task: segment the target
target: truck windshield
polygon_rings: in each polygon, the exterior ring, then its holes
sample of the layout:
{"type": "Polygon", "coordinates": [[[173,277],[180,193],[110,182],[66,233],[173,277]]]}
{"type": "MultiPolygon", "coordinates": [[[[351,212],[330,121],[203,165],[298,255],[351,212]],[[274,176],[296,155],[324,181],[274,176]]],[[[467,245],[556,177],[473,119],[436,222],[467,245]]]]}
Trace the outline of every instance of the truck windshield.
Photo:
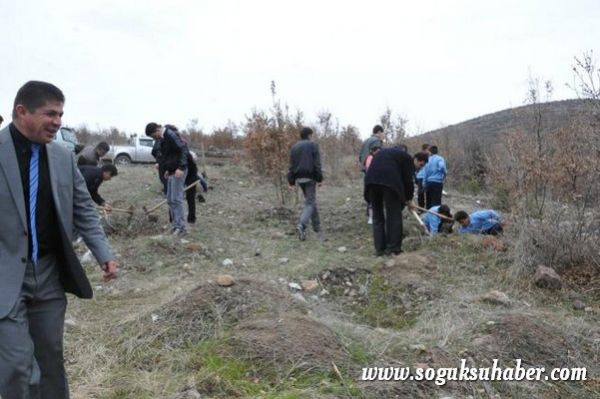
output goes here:
{"type": "Polygon", "coordinates": [[[72,130],[64,128],[60,129],[60,130],[62,134],[62,137],[64,141],[69,142],[73,144],[78,144],[78,141],[76,136],[72,130]]]}

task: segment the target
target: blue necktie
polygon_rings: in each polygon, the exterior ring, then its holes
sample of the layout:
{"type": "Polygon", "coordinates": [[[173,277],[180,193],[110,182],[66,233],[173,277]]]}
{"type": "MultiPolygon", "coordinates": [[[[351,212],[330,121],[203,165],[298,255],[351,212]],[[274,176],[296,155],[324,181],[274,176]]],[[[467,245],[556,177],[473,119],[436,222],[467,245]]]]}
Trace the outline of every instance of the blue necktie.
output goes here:
{"type": "Polygon", "coordinates": [[[32,152],[31,154],[29,172],[29,204],[30,226],[30,232],[32,244],[31,259],[34,264],[37,262],[39,247],[38,246],[36,222],[36,214],[37,198],[39,178],[39,164],[40,144],[31,143],[31,148],[32,152]]]}

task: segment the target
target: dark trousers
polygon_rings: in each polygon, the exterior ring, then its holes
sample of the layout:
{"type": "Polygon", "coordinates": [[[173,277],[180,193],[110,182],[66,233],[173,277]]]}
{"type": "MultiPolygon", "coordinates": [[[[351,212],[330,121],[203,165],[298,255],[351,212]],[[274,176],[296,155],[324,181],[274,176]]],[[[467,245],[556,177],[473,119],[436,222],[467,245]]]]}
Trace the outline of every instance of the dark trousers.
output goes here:
{"type": "Polygon", "coordinates": [[[37,265],[27,264],[25,276],[20,295],[11,312],[4,318],[0,320],[0,398],[5,399],[69,399],[69,395],[63,356],[63,340],[64,318],[67,303],[63,287],[60,282],[56,255],[50,254],[39,259],[37,265]]]}
{"type": "Polygon", "coordinates": [[[186,191],[186,199],[188,207],[188,212],[187,221],[190,223],[195,223],[196,219],[196,204],[195,200],[196,198],[197,186],[195,186],[186,191]]]}
{"type": "Polygon", "coordinates": [[[165,176],[166,169],[161,165],[159,164],[158,172],[159,178],[163,186],[163,194],[167,195],[167,183],[168,179],[165,176]]]}
{"type": "Polygon", "coordinates": [[[429,209],[434,206],[442,205],[442,199],[443,183],[429,182],[427,185],[425,192],[426,200],[426,209],[429,209]]]}
{"type": "Polygon", "coordinates": [[[482,232],[482,234],[491,235],[495,236],[503,234],[503,228],[501,224],[499,223],[497,223],[489,229],[482,232]]]}
{"type": "Polygon", "coordinates": [[[401,249],[403,229],[402,212],[404,205],[396,192],[388,187],[380,185],[372,185],[369,189],[370,203],[371,201],[373,212],[373,233],[375,250],[378,255],[386,253],[400,253],[401,249]]]}
{"type": "Polygon", "coordinates": [[[416,178],[417,186],[417,194],[418,198],[417,203],[419,207],[424,208],[426,204],[425,203],[425,192],[423,188],[423,179],[419,178],[417,180],[416,178]]]}
{"type": "Polygon", "coordinates": [[[313,181],[306,183],[298,183],[301,189],[305,198],[305,202],[303,210],[300,217],[300,222],[305,228],[308,224],[310,220],[311,221],[313,229],[316,233],[320,231],[320,221],[319,214],[316,201],[316,183],[313,181]]]}

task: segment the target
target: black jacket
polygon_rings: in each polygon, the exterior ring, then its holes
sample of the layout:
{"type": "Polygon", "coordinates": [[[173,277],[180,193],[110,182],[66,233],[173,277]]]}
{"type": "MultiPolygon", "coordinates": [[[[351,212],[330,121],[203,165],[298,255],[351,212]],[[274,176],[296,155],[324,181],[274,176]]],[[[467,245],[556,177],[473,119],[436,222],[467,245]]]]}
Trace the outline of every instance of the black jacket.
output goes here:
{"type": "Polygon", "coordinates": [[[188,165],[187,160],[187,155],[188,151],[187,146],[177,132],[171,129],[166,128],[163,135],[160,150],[165,169],[169,174],[173,174],[177,169],[186,170],[188,165]]]}
{"type": "Polygon", "coordinates": [[[412,157],[407,153],[396,147],[391,148],[386,148],[382,149],[376,153],[365,176],[365,188],[364,195],[366,200],[369,201],[369,190],[372,185],[381,185],[386,186],[393,190],[399,195],[400,199],[403,203],[407,201],[412,200],[414,192],[413,178],[414,174],[414,163],[412,157]]]}
{"type": "Polygon", "coordinates": [[[85,181],[88,190],[93,201],[97,204],[101,206],[105,203],[105,200],[99,195],[98,191],[99,187],[103,182],[102,171],[100,167],[84,165],[78,167],[85,181]]]}
{"type": "Polygon", "coordinates": [[[318,144],[310,140],[307,139],[301,140],[292,146],[290,153],[290,163],[287,177],[289,185],[294,185],[296,179],[303,178],[309,178],[317,182],[322,182],[323,178],[321,167],[319,148],[318,144]]]}

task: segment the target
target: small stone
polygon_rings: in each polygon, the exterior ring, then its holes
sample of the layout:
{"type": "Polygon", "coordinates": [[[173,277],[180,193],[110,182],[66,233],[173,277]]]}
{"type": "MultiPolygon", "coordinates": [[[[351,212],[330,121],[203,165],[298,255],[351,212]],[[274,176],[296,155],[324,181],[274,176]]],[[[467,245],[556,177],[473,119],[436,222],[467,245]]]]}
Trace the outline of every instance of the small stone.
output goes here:
{"type": "Polygon", "coordinates": [[[491,326],[496,324],[495,321],[490,321],[486,322],[486,325],[491,326]]]}
{"type": "Polygon", "coordinates": [[[576,310],[585,310],[586,306],[581,300],[578,299],[573,302],[573,308],[576,310]]]}
{"type": "Polygon", "coordinates": [[[390,259],[388,260],[384,263],[385,267],[386,267],[390,268],[395,266],[396,264],[395,260],[394,259],[390,259]]]}
{"type": "Polygon", "coordinates": [[[190,242],[191,241],[182,238],[180,241],[180,243],[186,245],[184,244],[189,244],[190,242]]]}
{"type": "Polygon", "coordinates": [[[223,260],[222,263],[223,266],[231,266],[233,265],[233,261],[232,260],[227,258],[228,259],[223,260]]]}
{"type": "Polygon", "coordinates": [[[543,265],[538,265],[537,269],[534,276],[534,281],[537,286],[541,288],[554,289],[560,289],[562,286],[562,281],[560,277],[554,269],[547,267],[543,265]]]}
{"type": "Polygon", "coordinates": [[[203,248],[201,244],[195,243],[188,243],[185,247],[185,249],[191,252],[199,252],[203,251],[203,248]]]}
{"type": "Polygon", "coordinates": [[[299,284],[292,282],[288,283],[288,285],[289,289],[292,289],[300,291],[302,290],[302,288],[299,284]]]}
{"type": "Polygon", "coordinates": [[[235,282],[234,278],[230,275],[219,275],[215,277],[215,283],[220,286],[225,287],[229,287],[235,284],[235,282]]]}
{"type": "Polygon", "coordinates": [[[303,280],[301,284],[302,287],[304,291],[312,291],[320,287],[318,281],[314,280],[303,280]]]}
{"type": "Polygon", "coordinates": [[[201,394],[195,389],[188,389],[183,392],[183,399],[201,399],[201,394]]]}
{"type": "Polygon", "coordinates": [[[423,370],[430,368],[429,364],[425,363],[415,363],[414,366],[415,368],[419,368],[423,370]]]}
{"type": "Polygon", "coordinates": [[[261,250],[262,249],[258,248],[255,250],[255,254],[253,255],[257,256],[261,256],[261,250]]]}
{"type": "Polygon", "coordinates": [[[320,291],[319,295],[321,296],[325,296],[329,295],[329,291],[325,289],[324,289],[320,291]]]}
{"type": "Polygon", "coordinates": [[[224,252],[224,249],[222,248],[217,248],[217,252],[222,253],[224,252]]]}
{"type": "Polygon", "coordinates": [[[586,307],[585,306],[584,311],[589,313],[593,312],[593,308],[591,307],[586,307]]]}
{"type": "Polygon", "coordinates": [[[151,314],[151,318],[152,322],[157,322],[159,320],[159,316],[156,314],[151,314]]]}
{"type": "Polygon", "coordinates": [[[410,345],[410,349],[413,350],[421,352],[425,352],[426,350],[426,349],[425,345],[421,344],[413,344],[415,345],[410,345]]]}
{"type": "Polygon", "coordinates": [[[164,262],[160,261],[156,261],[158,262],[155,262],[155,266],[158,268],[162,268],[164,266],[164,262]]]}
{"type": "Polygon", "coordinates": [[[292,297],[300,302],[307,303],[307,301],[304,296],[300,293],[298,292],[296,292],[292,294],[292,297]]]}
{"type": "Polygon", "coordinates": [[[340,246],[342,247],[338,247],[337,250],[338,252],[343,253],[347,252],[347,248],[344,246],[340,246]]]}
{"type": "Polygon", "coordinates": [[[284,264],[289,262],[289,258],[283,257],[281,258],[279,258],[279,262],[280,264],[284,264]]]}
{"type": "Polygon", "coordinates": [[[274,239],[280,239],[285,238],[285,233],[281,232],[276,232],[272,234],[271,238],[274,239]]]}
{"type": "Polygon", "coordinates": [[[491,290],[480,298],[481,301],[487,303],[494,305],[500,305],[508,307],[511,306],[511,301],[509,297],[504,293],[500,291],[495,290],[491,290]]]}
{"type": "Polygon", "coordinates": [[[68,318],[70,319],[65,319],[64,324],[65,327],[67,331],[72,330],[77,326],[76,322],[72,319],[68,318]]]}

